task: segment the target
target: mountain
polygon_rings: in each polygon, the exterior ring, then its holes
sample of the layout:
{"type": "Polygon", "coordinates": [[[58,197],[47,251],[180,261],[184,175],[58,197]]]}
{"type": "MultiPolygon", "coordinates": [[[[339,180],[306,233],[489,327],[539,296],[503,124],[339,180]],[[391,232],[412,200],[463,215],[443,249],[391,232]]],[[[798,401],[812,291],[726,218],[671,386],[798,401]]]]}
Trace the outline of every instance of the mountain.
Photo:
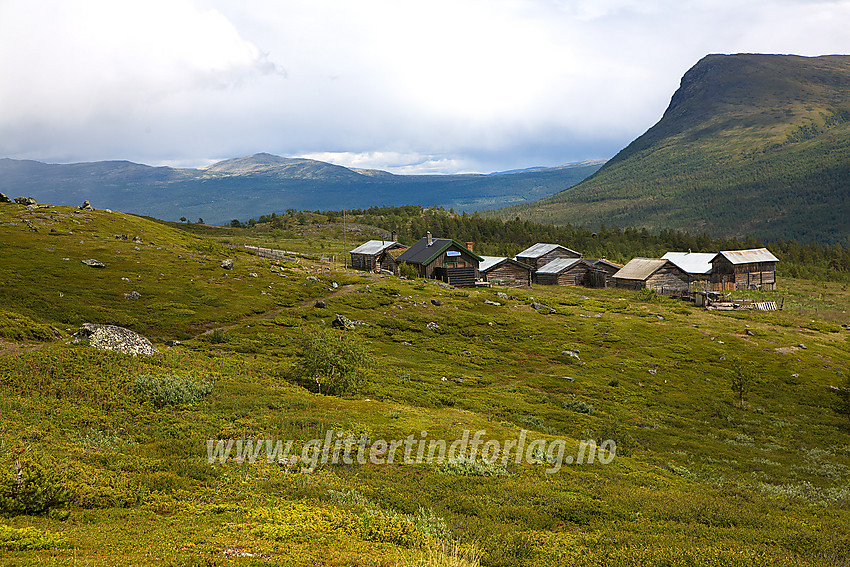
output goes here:
{"type": "Polygon", "coordinates": [[[287,158],[260,152],[254,155],[225,160],[201,169],[154,167],[123,161],[64,164],[48,164],[35,161],[0,159],[0,190],[10,196],[29,195],[41,202],[76,205],[87,199],[97,208],[110,208],[171,220],[184,216],[193,219],[199,217],[211,223],[224,223],[234,218],[242,220],[285,209],[320,210],[413,204],[428,206],[438,205],[470,212],[540,199],[575,184],[596,171],[605,160],[578,163],[552,168],[537,168],[522,172],[485,175],[396,175],[383,171],[349,168],[309,159],[287,158]]]}
{"type": "Polygon", "coordinates": [[[791,238],[828,243],[850,244],[850,57],[837,55],[808,58],[798,56],[741,54],[737,55],[707,55],[685,74],[661,120],[582,183],[535,203],[508,208],[497,213],[505,218],[520,217],[559,224],[639,226],[654,229],[680,229],[726,237],[749,234],[767,238],[791,238]]]}

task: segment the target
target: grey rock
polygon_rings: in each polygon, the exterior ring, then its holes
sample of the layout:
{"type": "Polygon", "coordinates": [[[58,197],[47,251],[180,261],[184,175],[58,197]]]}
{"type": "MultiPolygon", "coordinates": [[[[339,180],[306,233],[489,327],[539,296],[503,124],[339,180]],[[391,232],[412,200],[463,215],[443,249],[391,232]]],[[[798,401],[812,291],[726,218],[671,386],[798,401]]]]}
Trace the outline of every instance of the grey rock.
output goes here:
{"type": "Polygon", "coordinates": [[[308,281],[315,282],[319,282],[319,278],[315,276],[307,276],[306,279],[308,281]]]}
{"type": "Polygon", "coordinates": [[[498,302],[486,299],[484,301],[485,304],[490,305],[497,306],[501,306],[502,304],[498,302]]]}
{"type": "Polygon", "coordinates": [[[432,299],[431,301],[432,305],[437,306],[442,306],[442,302],[440,300],[436,299],[432,299]]]}
{"type": "Polygon", "coordinates": [[[337,328],[343,330],[355,330],[355,324],[351,320],[344,316],[337,313],[332,323],[332,328],[337,328]]]}
{"type": "Polygon", "coordinates": [[[797,345],[800,349],[804,349],[804,350],[808,348],[803,344],[801,343],[797,345]]]}
{"type": "Polygon", "coordinates": [[[142,241],[141,237],[137,236],[134,236],[132,240],[132,242],[137,243],[141,243],[142,241]]]}
{"type": "Polygon", "coordinates": [[[168,340],[163,343],[167,346],[172,347],[178,346],[182,343],[181,342],[177,340],[168,340]]]}
{"type": "Polygon", "coordinates": [[[128,329],[116,326],[86,323],[82,325],[76,334],[74,342],[88,342],[89,346],[101,350],[108,350],[135,355],[139,354],[148,355],[156,354],[159,352],[148,339],[128,329]]]}
{"type": "Polygon", "coordinates": [[[651,375],[656,376],[657,374],[657,370],[655,369],[649,369],[648,371],[651,375]]]}
{"type": "Polygon", "coordinates": [[[751,330],[747,329],[745,332],[746,332],[746,335],[751,336],[755,336],[755,335],[751,330]]]}
{"type": "Polygon", "coordinates": [[[322,309],[326,308],[326,302],[322,300],[317,300],[314,305],[315,308],[319,308],[322,309]]]}
{"type": "Polygon", "coordinates": [[[64,257],[60,259],[62,260],[60,261],[70,261],[70,258],[66,257],[64,257]]]}
{"type": "Polygon", "coordinates": [[[5,195],[4,193],[0,192],[0,203],[13,203],[12,199],[5,195]]]}
{"type": "Polygon", "coordinates": [[[538,311],[544,311],[548,313],[554,313],[556,310],[545,305],[537,302],[532,302],[531,305],[532,309],[534,309],[538,311]]]}
{"type": "Polygon", "coordinates": [[[22,197],[17,197],[13,200],[17,203],[23,205],[37,205],[37,200],[31,197],[26,197],[20,196],[22,197]]]}
{"type": "Polygon", "coordinates": [[[229,270],[233,269],[233,267],[234,263],[232,259],[226,259],[221,262],[220,266],[224,269],[229,270]]]}
{"type": "Polygon", "coordinates": [[[452,381],[459,384],[463,383],[463,379],[459,378],[452,378],[451,381],[452,381]]]}
{"type": "Polygon", "coordinates": [[[437,323],[433,322],[429,322],[428,324],[427,322],[426,328],[429,330],[435,330],[440,328],[440,327],[437,323]]]}
{"type": "Polygon", "coordinates": [[[119,235],[114,235],[116,239],[124,241],[127,241],[129,238],[130,237],[126,234],[123,234],[119,235]]]}
{"type": "Polygon", "coordinates": [[[660,315],[656,315],[657,319],[660,320],[664,320],[664,317],[660,315]]]}
{"type": "Polygon", "coordinates": [[[137,300],[141,298],[141,294],[137,291],[132,291],[132,292],[125,294],[125,299],[130,300],[137,300]]]}
{"type": "Polygon", "coordinates": [[[563,379],[570,382],[575,382],[575,378],[574,377],[564,376],[563,379]]]}
{"type": "Polygon", "coordinates": [[[333,281],[331,285],[332,289],[337,289],[339,287],[337,283],[333,281]]]}
{"type": "Polygon", "coordinates": [[[581,360],[579,355],[579,351],[575,350],[565,350],[561,353],[567,356],[581,360]]]}
{"type": "Polygon", "coordinates": [[[92,211],[94,210],[89,201],[85,200],[82,205],[80,205],[79,209],[81,210],[92,211]]]}
{"type": "Polygon", "coordinates": [[[97,268],[105,268],[105,265],[101,262],[95,259],[89,259],[85,260],[80,261],[86,265],[90,267],[97,268]]]}

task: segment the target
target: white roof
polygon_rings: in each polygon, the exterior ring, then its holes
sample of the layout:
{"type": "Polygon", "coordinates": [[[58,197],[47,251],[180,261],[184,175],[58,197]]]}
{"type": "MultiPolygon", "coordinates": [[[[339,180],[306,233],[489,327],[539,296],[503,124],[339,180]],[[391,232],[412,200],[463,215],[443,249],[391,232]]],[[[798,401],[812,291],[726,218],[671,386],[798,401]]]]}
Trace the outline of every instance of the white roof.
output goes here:
{"type": "Polygon", "coordinates": [[[515,255],[518,257],[537,258],[546,254],[558,248],[562,248],[578,255],[580,255],[579,253],[557,244],[538,243],[515,255]]]}
{"type": "Polygon", "coordinates": [[[711,273],[712,269],[711,261],[716,257],[715,253],[668,252],[667,252],[662,258],[670,261],[688,274],[698,274],[703,275],[711,273]]]}
{"type": "Polygon", "coordinates": [[[350,253],[372,255],[377,254],[400,244],[391,240],[370,240],[365,243],[350,251],[350,253]]]}
{"type": "Polygon", "coordinates": [[[583,261],[579,258],[559,258],[553,260],[537,270],[537,274],[544,273],[550,273],[554,274],[559,273],[577,263],[583,261]]]}
{"type": "Polygon", "coordinates": [[[483,261],[479,263],[479,271],[485,271],[489,269],[499,263],[507,259],[506,257],[482,256],[483,261]]]}
{"type": "Polygon", "coordinates": [[[730,251],[721,251],[719,254],[723,256],[733,264],[740,264],[760,262],[776,262],[780,261],[770,251],[764,248],[754,249],[730,251]]]}

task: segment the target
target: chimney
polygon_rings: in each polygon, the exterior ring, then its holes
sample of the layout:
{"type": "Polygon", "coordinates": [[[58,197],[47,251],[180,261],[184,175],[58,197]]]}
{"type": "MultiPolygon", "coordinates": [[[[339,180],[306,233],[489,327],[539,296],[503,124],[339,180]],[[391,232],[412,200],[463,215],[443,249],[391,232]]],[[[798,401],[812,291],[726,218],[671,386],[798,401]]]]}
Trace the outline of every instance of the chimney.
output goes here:
{"type": "Polygon", "coordinates": [[[430,231],[426,231],[427,246],[431,246],[433,244],[433,240],[432,235],[430,231]]]}
{"type": "Polygon", "coordinates": [[[466,248],[471,252],[473,252],[473,242],[466,242],[466,248]]]}
{"type": "Polygon", "coordinates": [[[392,232],[392,241],[397,243],[398,241],[398,235],[396,231],[394,229],[392,232]]]}

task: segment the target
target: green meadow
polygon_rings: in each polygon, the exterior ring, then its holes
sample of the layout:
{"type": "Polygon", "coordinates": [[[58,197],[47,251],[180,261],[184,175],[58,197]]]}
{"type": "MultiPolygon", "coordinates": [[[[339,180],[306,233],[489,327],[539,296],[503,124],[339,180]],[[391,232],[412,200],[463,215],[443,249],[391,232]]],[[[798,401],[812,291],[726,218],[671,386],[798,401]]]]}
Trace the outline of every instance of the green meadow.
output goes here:
{"type": "Polygon", "coordinates": [[[542,287],[517,290],[447,288],[432,282],[357,272],[329,259],[373,235],[377,228],[328,225],[314,215],[287,232],[171,225],[126,214],[52,207],[27,211],[20,205],[0,205],[0,565],[130,565],[723,566],[850,565],[850,417],[840,395],[850,375],[850,296],[844,284],[780,278],[778,291],[749,295],[784,302],[780,312],[711,312],[680,300],[626,290],[542,287]],[[471,461],[292,463],[267,458],[208,460],[208,441],[290,440],[297,456],[332,430],[335,441],[418,439],[454,441],[479,430],[499,444],[522,437],[542,448],[560,440],[569,460],[557,468],[544,450],[502,463],[471,461]],[[160,354],[136,356],[98,350],[71,338],[83,322],[123,326],[150,338],[160,354]],[[277,262],[247,254],[242,243],[292,251],[297,262],[277,262]],[[591,463],[574,461],[610,439],[617,451],[591,463]],[[354,322],[351,331],[331,328],[338,313],[354,322]],[[85,266],[87,258],[101,261],[105,268],[85,266]],[[232,271],[220,267],[226,257],[235,261],[232,271]]]}

